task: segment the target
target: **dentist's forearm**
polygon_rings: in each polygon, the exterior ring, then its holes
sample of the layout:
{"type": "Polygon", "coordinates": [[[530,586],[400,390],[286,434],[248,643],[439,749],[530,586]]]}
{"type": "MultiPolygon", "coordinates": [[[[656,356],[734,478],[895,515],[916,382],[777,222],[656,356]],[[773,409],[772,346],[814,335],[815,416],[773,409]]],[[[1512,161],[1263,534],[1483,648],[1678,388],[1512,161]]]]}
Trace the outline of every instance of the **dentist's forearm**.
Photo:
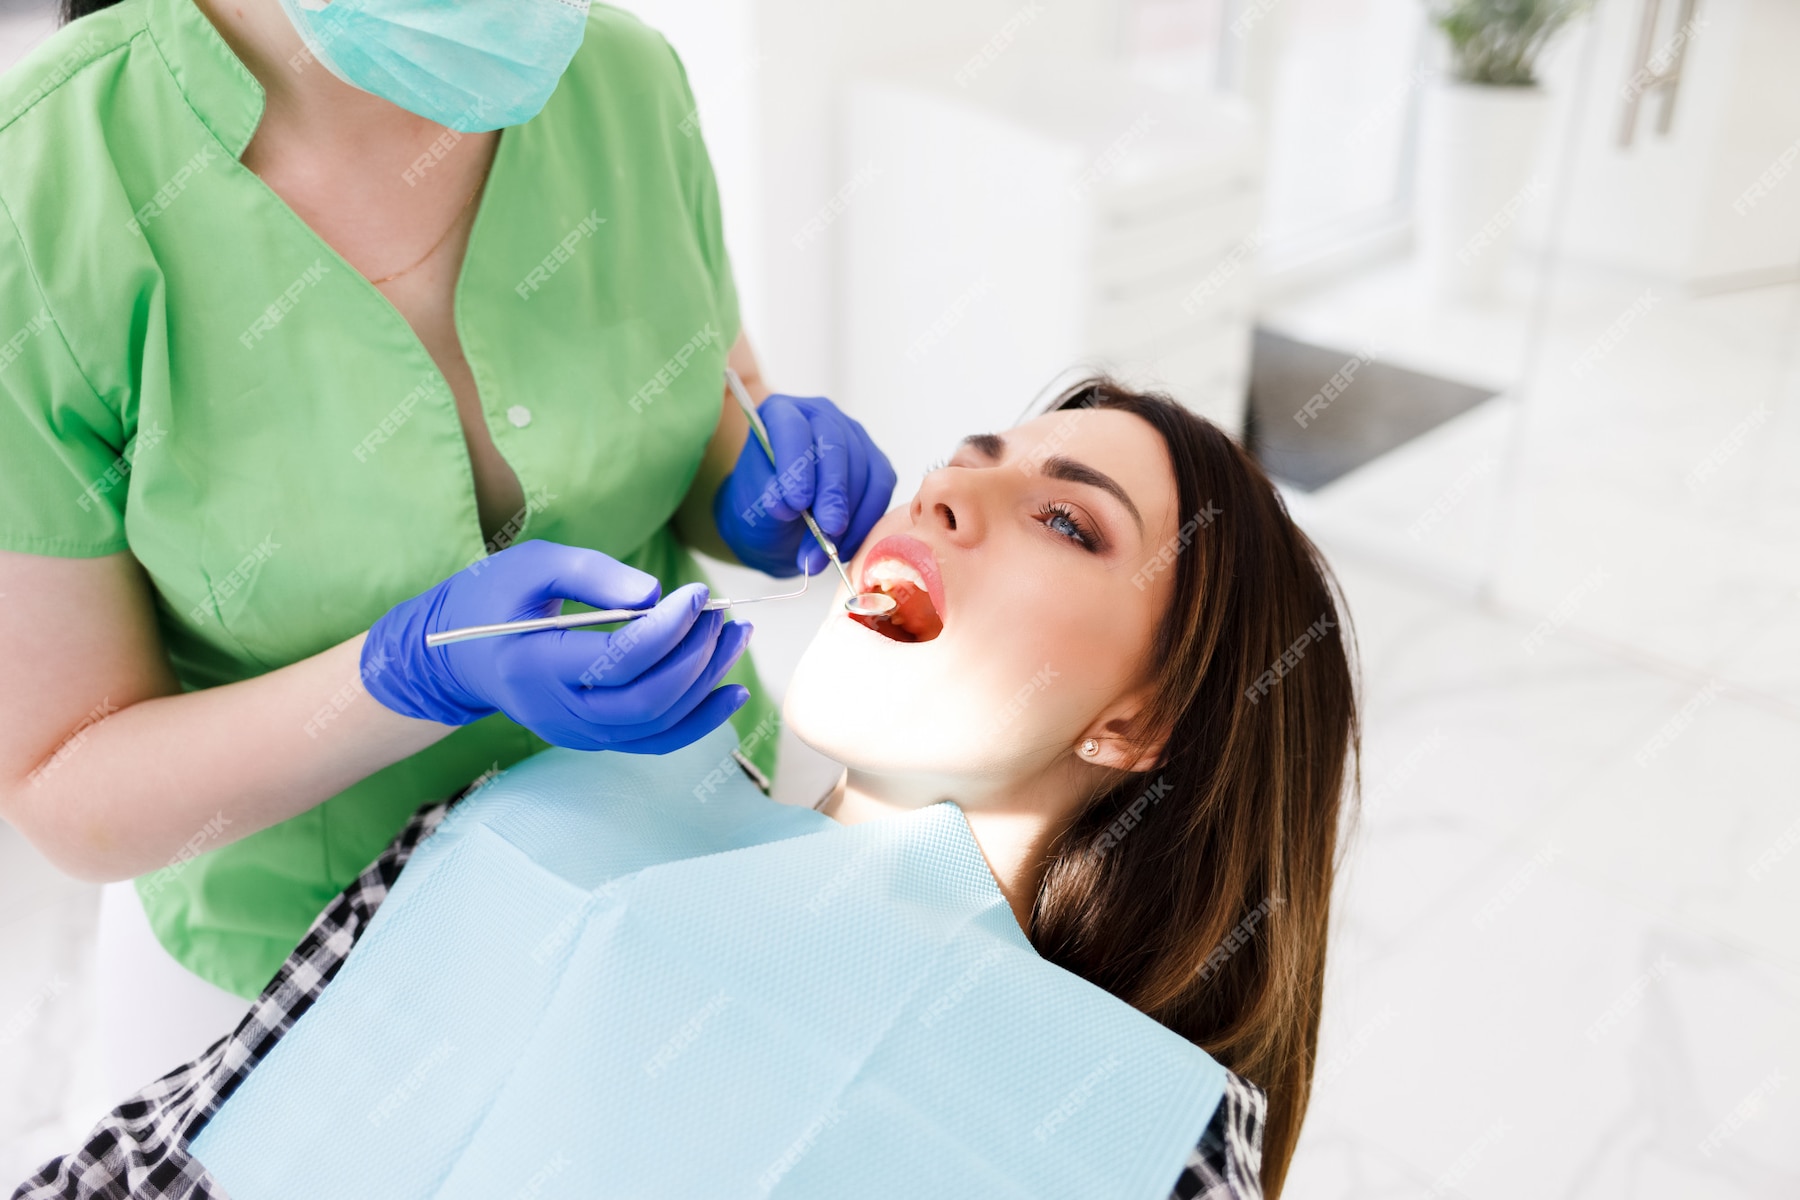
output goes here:
{"type": "Polygon", "coordinates": [[[367,694],[358,668],[364,633],[309,658],[239,683],[140,700],[108,713],[104,704],[95,710],[98,718],[74,731],[7,792],[5,814],[57,867],[79,878],[100,882],[135,877],[239,839],[304,812],[371,774],[444,738],[455,727],[398,715],[367,694]]]}

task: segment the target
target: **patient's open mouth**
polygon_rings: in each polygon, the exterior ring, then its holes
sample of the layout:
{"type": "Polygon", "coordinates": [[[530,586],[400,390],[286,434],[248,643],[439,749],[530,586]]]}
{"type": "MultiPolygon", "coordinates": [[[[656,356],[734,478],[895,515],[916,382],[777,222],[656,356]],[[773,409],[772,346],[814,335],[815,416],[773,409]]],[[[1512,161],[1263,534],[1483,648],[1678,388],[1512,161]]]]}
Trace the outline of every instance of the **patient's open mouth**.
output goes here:
{"type": "Polygon", "coordinates": [[[927,546],[913,538],[897,535],[883,540],[872,547],[861,571],[861,587],[889,595],[897,603],[892,612],[876,618],[851,614],[851,618],[893,640],[905,642],[929,641],[937,637],[943,628],[943,619],[933,594],[942,595],[935,560],[927,546]]]}
{"type": "Polygon", "coordinates": [[[906,642],[926,641],[934,638],[942,631],[942,622],[925,591],[910,582],[900,582],[890,585],[881,585],[876,589],[893,597],[898,604],[890,613],[879,616],[866,616],[851,614],[851,618],[894,640],[906,642]]]}

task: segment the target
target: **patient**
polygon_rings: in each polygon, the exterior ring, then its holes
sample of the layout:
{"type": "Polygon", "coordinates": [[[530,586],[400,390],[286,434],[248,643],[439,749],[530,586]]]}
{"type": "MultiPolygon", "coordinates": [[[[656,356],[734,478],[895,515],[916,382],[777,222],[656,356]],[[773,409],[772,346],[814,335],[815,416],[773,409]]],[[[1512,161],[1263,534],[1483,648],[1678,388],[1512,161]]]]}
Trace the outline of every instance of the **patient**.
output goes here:
{"type": "Polygon", "coordinates": [[[783,715],[801,739],[849,768],[822,810],[848,824],[953,796],[1039,954],[1092,981],[1183,1035],[1268,1093],[1261,1176],[1268,1196],[1278,1194],[1301,1127],[1315,1060],[1339,809],[1357,737],[1354,686],[1330,573],[1254,460],[1215,427],[1174,403],[1097,380],[1071,388],[1054,409],[1000,435],[977,434],[876,525],[855,565],[858,583],[882,582],[901,599],[884,640],[851,620],[827,619],[792,679],[783,715]]]}
{"type": "MultiPolygon", "coordinates": [[[[800,738],[848,767],[819,810],[847,826],[954,799],[1031,947],[1199,1046],[1231,1072],[1225,1096],[1173,1195],[1278,1196],[1304,1118],[1315,1057],[1341,794],[1352,780],[1357,729],[1351,668],[1329,573],[1256,464],[1222,432],[1166,398],[1131,392],[1103,379],[1077,385],[1048,412],[1003,433],[970,436],[907,504],[885,514],[850,567],[859,585],[888,592],[899,602],[888,618],[853,618],[833,609],[791,681],[784,715],[800,738]]],[[[184,1147],[332,978],[415,847],[445,814],[443,803],[423,810],[382,857],[326,911],[234,1035],[113,1112],[79,1153],[50,1163],[18,1195],[120,1195],[219,1196],[184,1147]]]]}

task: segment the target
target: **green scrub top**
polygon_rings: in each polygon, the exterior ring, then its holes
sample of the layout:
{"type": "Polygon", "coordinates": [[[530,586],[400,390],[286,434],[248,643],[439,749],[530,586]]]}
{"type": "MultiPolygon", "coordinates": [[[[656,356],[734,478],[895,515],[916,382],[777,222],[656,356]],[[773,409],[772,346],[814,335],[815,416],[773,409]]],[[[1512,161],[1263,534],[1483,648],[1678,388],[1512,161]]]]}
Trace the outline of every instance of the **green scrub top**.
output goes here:
{"type": "MultiPolygon", "coordinates": [[[[238,160],[261,119],[264,91],[191,0],[128,0],[60,29],[0,80],[0,548],[84,558],[131,550],[153,583],[160,636],[185,691],[230,684],[290,664],[355,636],[389,609],[486,555],[467,446],[449,386],[401,313],[238,160]]],[[[704,576],[669,528],[719,418],[725,360],[740,324],[715,185],[683,69],[665,40],[629,15],[595,4],[582,47],[542,113],[502,133],[455,292],[455,320],[494,441],[529,498],[510,539],[539,538],[597,549],[659,576],[666,590],[704,576]]],[[[472,724],[289,821],[221,847],[216,819],[174,861],[136,881],[158,939],[189,970],[242,997],[257,995],[326,904],[376,857],[413,811],[547,745],[498,714],[472,724]]],[[[730,675],[753,693],[734,719],[749,758],[773,774],[776,715],[746,655],[730,675]]],[[[324,696],[304,731],[328,754],[336,716],[357,692],[352,681],[324,696]]],[[[422,181],[458,135],[448,132],[408,168],[422,181]]]]}

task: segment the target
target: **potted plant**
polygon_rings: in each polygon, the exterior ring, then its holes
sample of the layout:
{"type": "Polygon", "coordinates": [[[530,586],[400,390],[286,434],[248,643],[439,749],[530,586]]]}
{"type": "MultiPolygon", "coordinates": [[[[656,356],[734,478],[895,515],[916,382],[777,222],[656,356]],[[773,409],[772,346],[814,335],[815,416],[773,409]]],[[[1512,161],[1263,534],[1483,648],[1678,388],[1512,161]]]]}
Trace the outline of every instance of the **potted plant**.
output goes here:
{"type": "Polygon", "coordinates": [[[1547,187],[1547,180],[1534,175],[1549,103],[1536,75],[1537,60],[1550,42],[1591,0],[1426,0],[1430,23],[1445,37],[1449,70],[1426,91],[1419,159],[1418,231],[1426,266],[1440,295],[1475,300],[1494,295],[1507,260],[1520,211],[1547,187]]]}

